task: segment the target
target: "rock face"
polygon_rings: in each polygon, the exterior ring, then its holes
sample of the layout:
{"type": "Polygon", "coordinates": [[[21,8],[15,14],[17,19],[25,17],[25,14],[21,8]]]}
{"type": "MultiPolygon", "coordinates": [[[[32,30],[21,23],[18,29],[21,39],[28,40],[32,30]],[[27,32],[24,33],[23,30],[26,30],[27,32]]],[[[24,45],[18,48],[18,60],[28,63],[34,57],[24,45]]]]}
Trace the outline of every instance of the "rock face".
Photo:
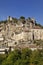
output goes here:
{"type": "Polygon", "coordinates": [[[34,19],[28,20],[30,19],[26,19],[24,22],[26,23],[22,23],[22,20],[18,20],[18,23],[16,19],[15,21],[14,18],[10,17],[9,17],[6,23],[2,22],[4,23],[0,23],[0,47],[9,47],[10,46],[14,47],[14,46],[24,43],[22,44],[27,43],[33,43],[30,41],[37,40],[43,40],[43,29],[39,28],[40,29],[36,28],[34,27],[36,27],[35,24],[35,20],[34,19]]]}

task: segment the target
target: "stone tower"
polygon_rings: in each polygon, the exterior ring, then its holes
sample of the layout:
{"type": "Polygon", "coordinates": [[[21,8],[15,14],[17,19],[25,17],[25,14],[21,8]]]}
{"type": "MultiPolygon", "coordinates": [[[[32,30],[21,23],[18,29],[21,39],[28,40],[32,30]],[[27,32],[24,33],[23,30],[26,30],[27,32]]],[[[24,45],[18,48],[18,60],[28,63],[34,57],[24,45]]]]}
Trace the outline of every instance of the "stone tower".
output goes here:
{"type": "Polygon", "coordinates": [[[12,17],[10,16],[8,16],[8,20],[7,18],[8,22],[12,21],[12,17]]]}

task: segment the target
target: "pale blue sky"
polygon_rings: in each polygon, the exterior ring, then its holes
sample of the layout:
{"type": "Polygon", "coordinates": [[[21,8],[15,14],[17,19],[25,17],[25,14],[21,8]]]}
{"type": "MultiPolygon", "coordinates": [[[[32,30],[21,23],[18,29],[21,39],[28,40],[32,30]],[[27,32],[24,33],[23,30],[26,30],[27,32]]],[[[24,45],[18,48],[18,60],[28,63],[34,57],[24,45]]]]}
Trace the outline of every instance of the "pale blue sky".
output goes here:
{"type": "Polygon", "coordinates": [[[9,15],[13,17],[20,18],[18,17],[23,16],[27,18],[30,17],[34,18],[38,21],[37,22],[43,25],[43,0],[0,0],[0,20],[6,19],[9,15]]]}

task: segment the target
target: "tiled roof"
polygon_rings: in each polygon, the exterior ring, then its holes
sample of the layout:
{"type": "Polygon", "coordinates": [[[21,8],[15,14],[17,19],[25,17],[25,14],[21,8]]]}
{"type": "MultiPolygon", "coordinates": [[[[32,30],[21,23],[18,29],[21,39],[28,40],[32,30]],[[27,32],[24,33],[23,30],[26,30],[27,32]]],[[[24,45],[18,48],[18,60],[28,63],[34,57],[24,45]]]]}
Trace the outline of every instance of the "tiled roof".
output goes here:
{"type": "Polygon", "coordinates": [[[35,26],[34,29],[41,29],[41,27],[39,26],[35,26]]]}

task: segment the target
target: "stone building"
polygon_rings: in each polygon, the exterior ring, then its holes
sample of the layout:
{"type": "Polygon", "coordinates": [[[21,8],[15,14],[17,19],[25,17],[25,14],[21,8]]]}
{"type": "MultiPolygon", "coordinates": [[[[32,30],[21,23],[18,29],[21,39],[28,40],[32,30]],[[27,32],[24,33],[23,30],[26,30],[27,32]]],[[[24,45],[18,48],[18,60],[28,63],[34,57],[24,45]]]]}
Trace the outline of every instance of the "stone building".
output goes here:
{"type": "MultiPolygon", "coordinates": [[[[19,18],[17,23],[14,23],[14,21],[12,17],[9,17],[7,21],[9,22],[4,23],[6,24],[2,23],[0,25],[0,47],[1,45],[1,44],[7,47],[12,46],[12,47],[17,45],[21,43],[30,43],[30,41],[37,40],[43,40],[43,29],[42,29],[39,27],[35,25],[35,20],[31,18],[32,19],[25,19],[25,22],[24,20],[25,23],[22,23],[22,22],[19,18]],[[12,24],[12,22],[13,22],[13,23],[12,24]]],[[[32,43],[32,42],[31,41],[31,43],[32,43]]]]}

